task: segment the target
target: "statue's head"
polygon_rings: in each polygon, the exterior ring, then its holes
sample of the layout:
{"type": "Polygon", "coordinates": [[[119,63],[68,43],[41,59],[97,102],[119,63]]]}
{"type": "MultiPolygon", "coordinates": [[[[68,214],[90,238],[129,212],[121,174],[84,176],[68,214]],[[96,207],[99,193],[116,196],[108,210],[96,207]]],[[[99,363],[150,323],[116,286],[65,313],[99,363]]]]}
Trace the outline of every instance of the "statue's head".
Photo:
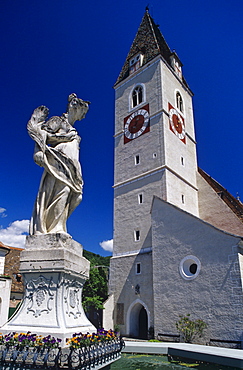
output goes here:
{"type": "Polygon", "coordinates": [[[68,104],[67,113],[72,116],[73,120],[82,120],[85,116],[89,108],[90,101],[85,101],[77,97],[78,96],[74,93],[73,93],[69,95],[68,100],[68,104]]]}

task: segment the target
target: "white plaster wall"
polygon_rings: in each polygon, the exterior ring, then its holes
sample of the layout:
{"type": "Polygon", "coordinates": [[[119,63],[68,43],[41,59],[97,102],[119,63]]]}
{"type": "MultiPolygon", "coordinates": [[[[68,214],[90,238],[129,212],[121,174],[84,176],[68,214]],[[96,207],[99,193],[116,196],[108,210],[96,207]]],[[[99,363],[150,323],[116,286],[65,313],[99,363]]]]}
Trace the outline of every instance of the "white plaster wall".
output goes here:
{"type": "Polygon", "coordinates": [[[175,205],[183,210],[195,215],[198,216],[198,190],[188,185],[188,183],[181,180],[173,173],[169,171],[166,171],[166,192],[167,196],[166,200],[170,203],[175,205]],[[183,195],[183,201],[181,200],[183,195]]]}
{"type": "Polygon", "coordinates": [[[186,137],[186,144],[179,140],[179,139],[169,128],[169,120],[167,116],[165,119],[165,163],[168,168],[175,172],[182,178],[186,180],[192,187],[197,188],[196,174],[197,170],[197,165],[196,148],[195,143],[186,137]],[[183,158],[184,165],[183,165],[180,158],[183,158]]]}
{"type": "Polygon", "coordinates": [[[165,183],[163,177],[165,172],[161,171],[160,172],[116,189],[115,191],[114,208],[114,247],[113,256],[118,254],[136,250],[137,251],[143,248],[151,247],[152,243],[150,230],[151,226],[151,220],[150,211],[152,203],[152,199],[154,194],[161,197],[164,192],[165,183]],[[135,242],[134,235],[134,230],[140,230],[140,240],[135,242]],[[138,199],[138,195],[143,193],[143,203],[139,204],[138,199]]]}
{"type": "MultiPolygon", "coordinates": [[[[112,276],[110,288],[114,291],[114,303],[124,303],[124,312],[123,323],[120,327],[121,333],[124,335],[129,335],[127,323],[128,319],[127,315],[129,307],[138,299],[145,304],[149,314],[150,322],[148,323],[148,327],[153,325],[153,308],[152,269],[152,262],[151,253],[143,253],[145,254],[130,255],[119,257],[115,257],[111,258],[111,263],[110,267],[112,276]],[[137,274],[135,269],[138,262],[141,264],[141,274],[137,274]],[[140,294],[135,294],[135,288],[138,283],[140,287],[140,294]]],[[[116,305],[115,306],[114,317],[116,323],[116,305]]]]}
{"type": "Polygon", "coordinates": [[[235,237],[221,231],[193,216],[159,199],[154,200],[152,215],[153,261],[154,298],[155,333],[177,333],[175,325],[180,316],[190,313],[193,319],[203,319],[208,325],[206,335],[200,342],[205,343],[211,338],[231,340],[241,340],[243,321],[243,303],[242,286],[238,254],[242,253],[238,245],[240,238],[235,237]],[[201,269],[199,275],[193,280],[184,280],[180,274],[179,269],[180,262],[188,255],[193,255],[201,261],[201,269]]]}
{"type": "Polygon", "coordinates": [[[0,326],[2,326],[7,322],[8,318],[9,308],[10,298],[11,286],[12,280],[1,277],[0,278],[0,326]]]}
{"type": "Polygon", "coordinates": [[[114,296],[112,293],[104,303],[103,318],[103,327],[105,330],[114,329],[114,296]]]}

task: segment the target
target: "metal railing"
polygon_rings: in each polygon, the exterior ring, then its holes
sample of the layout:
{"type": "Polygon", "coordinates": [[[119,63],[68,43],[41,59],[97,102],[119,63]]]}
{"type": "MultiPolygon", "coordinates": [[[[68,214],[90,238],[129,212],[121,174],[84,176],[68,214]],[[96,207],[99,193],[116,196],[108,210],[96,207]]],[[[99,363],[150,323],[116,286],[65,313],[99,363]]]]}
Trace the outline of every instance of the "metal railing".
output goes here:
{"type": "Polygon", "coordinates": [[[0,346],[0,361],[4,370],[6,365],[11,365],[11,367],[20,369],[27,368],[52,369],[75,369],[82,370],[100,368],[118,359],[120,356],[121,351],[124,346],[124,341],[121,339],[114,339],[108,342],[95,343],[88,347],[82,347],[77,349],[71,348],[48,348],[36,347],[0,346]]]}

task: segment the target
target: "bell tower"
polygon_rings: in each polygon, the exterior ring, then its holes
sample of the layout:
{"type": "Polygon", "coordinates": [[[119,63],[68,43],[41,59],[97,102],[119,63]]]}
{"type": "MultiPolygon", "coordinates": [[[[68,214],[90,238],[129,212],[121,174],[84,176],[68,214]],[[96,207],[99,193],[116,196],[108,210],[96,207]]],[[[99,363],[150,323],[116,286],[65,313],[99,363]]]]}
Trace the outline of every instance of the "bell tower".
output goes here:
{"type": "Polygon", "coordinates": [[[183,76],[182,69],[182,64],[176,52],[172,52],[147,9],[115,85],[115,163],[114,186],[114,249],[111,265],[110,292],[114,293],[115,311],[115,320],[121,327],[124,334],[131,334],[133,324],[127,321],[127,311],[132,312],[134,299],[130,294],[124,294],[131,289],[136,297],[139,290],[139,299],[137,303],[147,310],[148,320],[148,326],[153,320],[152,273],[151,250],[152,252],[151,219],[150,214],[153,196],[156,196],[198,217],[198,196],[196,178],[197,169],[196,146],[194,128],[192,100],[193,95],[183,76]]]}
{"type": "Polygon", "coordinates": [[[182,74],[182,64],[176,53],[170,50],[160,31],[147,11],[146,11],[142,21],[115,86],[115,165],[114,200],[115,252],[122,253],[144,247],[151,247],[150,242],[147,238],[149,230],[150,209],[152,198],[155,195],[198,217],[198,206],[196,177],[197,165],[192,102],[192,94],[182,74]]]}

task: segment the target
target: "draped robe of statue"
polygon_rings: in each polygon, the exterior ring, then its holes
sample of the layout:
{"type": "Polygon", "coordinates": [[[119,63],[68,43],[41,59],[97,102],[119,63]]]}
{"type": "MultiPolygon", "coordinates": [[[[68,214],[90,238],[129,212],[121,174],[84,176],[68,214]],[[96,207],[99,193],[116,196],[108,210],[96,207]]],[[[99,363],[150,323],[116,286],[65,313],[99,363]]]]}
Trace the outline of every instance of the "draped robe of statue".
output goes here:
{"type": "MultiPolygon", "coordinates": [[[[82,191],[83,183],[79,158],[79,148],[80,138],[75,128],[69,122],[68,113],[64,113],[61,117],[53,117],[46,122],[35,113],[38,109],[42,109],[42,114],[46,117],[48,110],[45,106],[37,108],[28,124],[28,130],[30,135],[36,142],[34,159],[37,164],[44,168],[42,177],[30,224],[30,235],[54,233],[67,233],[66,224],[67,219],[76,207],[78,206],[82,199],[82,191]]],[[[81,119],[83,118],[88,108],[86,103],[86,110],[81,119]]],[[[80,99],[75,99],[84,102],[80,99]]]]}

